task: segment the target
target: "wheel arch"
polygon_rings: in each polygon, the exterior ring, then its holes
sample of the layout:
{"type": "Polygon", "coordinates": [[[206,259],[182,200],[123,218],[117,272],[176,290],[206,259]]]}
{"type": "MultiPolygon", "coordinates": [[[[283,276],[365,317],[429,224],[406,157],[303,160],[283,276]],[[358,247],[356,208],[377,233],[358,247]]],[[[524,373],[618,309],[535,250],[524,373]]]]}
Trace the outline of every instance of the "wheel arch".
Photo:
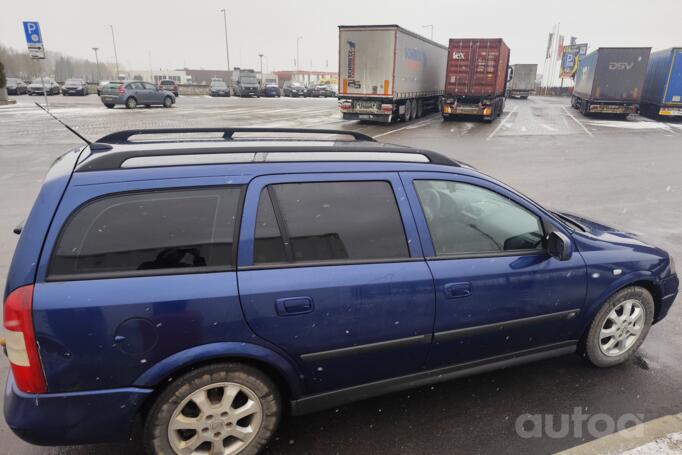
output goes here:
{"type": "Polygon", "coordinates": [[[625,288],[629,287],[638,286],[643,288],[650,292],[654,301],[654,324],[660,314],[662,293],[659,284],[651,272],[640,271],[629,274],[614,282],[601,293],[597,299],[586,308],[584,315],[584,322],[580,338],[582,340],[588,331],[593,320],[596,315],[606,302],[615,294],[625,288]]]}

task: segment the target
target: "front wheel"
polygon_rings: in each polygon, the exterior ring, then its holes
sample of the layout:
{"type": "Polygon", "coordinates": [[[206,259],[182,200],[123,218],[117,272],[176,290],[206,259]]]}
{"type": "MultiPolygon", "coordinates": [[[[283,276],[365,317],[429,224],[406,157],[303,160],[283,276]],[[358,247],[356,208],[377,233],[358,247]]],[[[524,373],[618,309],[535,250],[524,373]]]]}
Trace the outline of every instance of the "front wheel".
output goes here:
{"type": "Polygon", "coordinates": [[[168,108],[172,107],[173,102],[171,97],[170,96],[166,96],[163,101],[163,106],[164,108],[168,108]]]}
{"type": "Polygon", "coordinates": [[[643,342],[648,333],[653,321],[655,307],[652,295],[644,288],[637,286],[632,286],[621,290],[614,294],[603,306],[593,320],[587,333],[581,341],[579,351],[592,364],[599,367],[606,367],[621,364],[630,358],[643,342]]]}
{"type": "Polygon", "coordinates": [[[144,430],[144,441],[148,454],[218,453],[223,454],[255,454],[266,445],[276,430],[281,414],[281,403],[278,391],[271,379],[260,371],[250,366],[234,363],[221,363],[196,369],[180,377],[161,393],[147,415],[144,430]]]}

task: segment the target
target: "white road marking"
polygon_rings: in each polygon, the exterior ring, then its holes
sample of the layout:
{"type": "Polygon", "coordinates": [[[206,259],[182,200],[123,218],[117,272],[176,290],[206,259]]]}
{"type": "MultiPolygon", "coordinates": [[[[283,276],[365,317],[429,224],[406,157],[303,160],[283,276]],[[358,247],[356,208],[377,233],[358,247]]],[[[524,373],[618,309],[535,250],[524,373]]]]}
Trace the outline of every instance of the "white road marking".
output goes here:
{"type": "Polygon", "coordinates": [[[541,124],[541,126],[548,130],[553,132],[558,131],[556,128],[550,126],[545,124],[541,124]]]}
{"type": "Polygon", "coordinates": [[[374,139],[381,137],[397,132],[409,129],[414,129],[419,128],[423,126],[432,121],[432,119],[428,119],[426,120],[400,128],[389,131],[373,136],[374,139]]]}
{"type": "Polygon", "coordinates": [[[590,137],[593,137],[593,134],[586,128],[584,124],[579,121],[576,117],[571,114],[565,106],[561,106],[568,116],[572,118],[590,137]]]}
{"type": "Polygon", "coordinates": [[[507,119],[518,109],[518,105],[517,105],[508,113],[497,127],[486,139],[486,141],[489,141],[505,124],[507,119]]]}

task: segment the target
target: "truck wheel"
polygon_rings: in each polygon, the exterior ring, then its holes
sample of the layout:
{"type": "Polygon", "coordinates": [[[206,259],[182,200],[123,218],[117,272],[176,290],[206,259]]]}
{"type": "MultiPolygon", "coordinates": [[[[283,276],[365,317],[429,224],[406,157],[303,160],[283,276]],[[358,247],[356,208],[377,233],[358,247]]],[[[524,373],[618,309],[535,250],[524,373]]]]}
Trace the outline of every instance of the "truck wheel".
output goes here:
{"type": "Polygon", "coordinates": [[[417,101],[417,108],[416,117],[418,118],[422,117],[423,113],[423,99],[422,101],[421,99],[417,101]]]}
{"type": "Polygon", "coordinates": [[[587,332],[579,345],[579,352],[592,364],[599,367],[607,367],[617,365],[624,362],[630,358],[643,342],[652,324],[655,309],[652,295],[645,289],[638,286],[632,286],[616,292],[603,306],[594,318],[587,332]]]}
{"type": "Polygon", "coordinates": [[[221,363],[198,368],[176,379],[157,398],[146,417],[143,437],[146,450],[150,454],[211,453],[225,453],[256,454],[268,443],[277,428],[281,413],[281,403],[278,391],[271,379],[259,370],[246,365],[235,363],[221,363]]]}
{"type": "Polygon", "coordinates": [[[580,107],[580,111],[582,115],[587,117],[588,116],[589,108],[589,104],[587,101],[583,100],[581,100],[580,107]]]}
{"type": "Polygon", "coordinates": [[[407,122],[408,121],[410,120],[411,112],[410,114],[411,108],[411,104],[410,100],[407,100],[404,105],[405,109],[404,108],[404,113],[401,118],[402,118],[402,120],[407,122]]]}

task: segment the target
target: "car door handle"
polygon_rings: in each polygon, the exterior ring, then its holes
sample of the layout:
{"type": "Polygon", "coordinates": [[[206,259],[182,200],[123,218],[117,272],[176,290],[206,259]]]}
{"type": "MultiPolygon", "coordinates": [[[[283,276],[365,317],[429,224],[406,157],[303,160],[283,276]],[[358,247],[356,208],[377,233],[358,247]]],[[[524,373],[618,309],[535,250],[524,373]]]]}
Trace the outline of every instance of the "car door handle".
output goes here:
{"type": "Polygon", "coordinates": [[[275,303],[276,310],[278,315],[283,316],[302,314],[313,312],[314,307],[313,300],[309,297],[292,297],[286,298],[277,299],[275,303]]]}
{"type": "Polygon", "coordinates": [[[458,282],[456,283],[448,283],[444,285],[444,291],[446,298],[451,299],[468,297],[472,295],[471,287],[471,283],[467,282],[458,282]]]}

